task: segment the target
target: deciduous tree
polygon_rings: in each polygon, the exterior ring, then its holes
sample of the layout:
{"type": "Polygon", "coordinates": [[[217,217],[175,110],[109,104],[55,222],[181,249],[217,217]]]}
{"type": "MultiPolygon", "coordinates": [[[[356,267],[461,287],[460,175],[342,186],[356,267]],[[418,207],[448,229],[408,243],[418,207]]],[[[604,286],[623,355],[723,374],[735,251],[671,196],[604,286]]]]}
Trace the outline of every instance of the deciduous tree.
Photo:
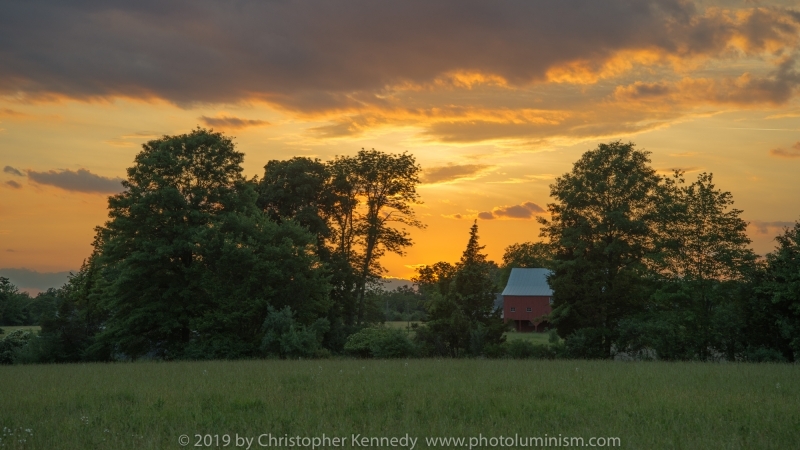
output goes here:
{"type": "Polygon", "coordinates": [[[554,255],[553,274],[549,280],[554,292],[554,307],[551,318],[561,336],[566,337],[580,330],[591,338],[587,341],[594,349],[588,353],[606,357],[611,357],[613,340],[620,319],[640,309],[646,297],[642,284],[646,269],[643,259],[652,250],[653,232],[658,216],[658,197],[661,178],[650,165],[649,153],[636,149],[632,143],[611,142],[586,152],[574,165],[570,172],[558,178],[551,186],[551,195],[556,201],[547,205],[552,219],[539,218],[543,226],[540,234],[551,242],[554,255]]]}
{"type": "Polygon", "coordinates": [[[109,315],[98,341],[114,348],[118,355],[134,358],[144,355],[165,358],[235,357],[252,355],[259,348],[261,328],[268,306],[281,307],[291,302],[291,308],[306,313],[298,319],[310,321],[326,310],[328,288],[313,252],[314,240],[308,231],[292,222],[276,224],[257,208],[255,187],[242,176],[243,154],[235,150],[232,140],[219,133],[197,129],[188,134],[168,136],[145,143],[128,173],[123,192],[109,198],[109,221],[99,229],[96,245],[105,280],[104,299],[109,315]]]}

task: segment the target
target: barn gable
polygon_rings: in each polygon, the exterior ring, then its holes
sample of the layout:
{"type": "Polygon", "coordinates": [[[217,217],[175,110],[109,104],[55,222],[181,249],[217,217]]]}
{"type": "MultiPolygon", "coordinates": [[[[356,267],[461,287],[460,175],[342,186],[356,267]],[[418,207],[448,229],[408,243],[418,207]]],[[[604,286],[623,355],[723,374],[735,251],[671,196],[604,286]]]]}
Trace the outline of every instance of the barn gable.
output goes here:
{"type": "Polygon", "coordinates": [[[513,268],[507,284],[502,294],[503,300],[503,318],[506,322],[513,321],[516,331],[545,331],[549,326],[547,319],[552,310],[552,291],[546,279],[552,271],[542,268],[513,268]]]}

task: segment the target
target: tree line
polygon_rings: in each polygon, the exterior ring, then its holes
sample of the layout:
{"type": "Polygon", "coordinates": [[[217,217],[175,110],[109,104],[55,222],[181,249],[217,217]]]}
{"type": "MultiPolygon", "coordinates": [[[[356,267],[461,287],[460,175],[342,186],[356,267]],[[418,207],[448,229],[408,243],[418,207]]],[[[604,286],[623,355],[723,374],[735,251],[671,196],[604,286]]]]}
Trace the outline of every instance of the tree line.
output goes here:
{"type": "Polygon", "coordinates": [[[377,288],[384,270],[379,261],[388,252],[402,254],[412,244],[408,229],[424,227],[414,212],[421,169],[412,155],[365,150],[328,161],[301,157],[267,162],[263,176],[246,179],[242,174],[243,155],[224,134],[198,128],[187,134],[163,137],[146,143],[127,172],[123,193],[109,197],[109,221],[97,228],[91,255],[63,287],[39,295],[36,309],[5,280],[0,293],[0,325],[22,310],[42,327],[38,335],[17,332],[0,343],[6,362],[51,362],[156,359],[294,358],[346,354],[363,357],[543,355],[549,357],[611,358],[621,354],[635,358],[778,361],[794,361],[800,349],[800,224],[784,231],[774,252],[761,259],[750,250],[740,210],[734,209],[731,194],[715,188],[711,174],[702,174],[689,184],[680,170],[664,178],[650,166],[649,154],[621,141],[601,145],[587,153],[551,186],[550,219],[542,220],[541,241],[509,245],[500,265],[488,260],[479,241],[477,221],[471,228],[463,255],[457,263],[441,262],[419,268],[411,287],[385,292],[377,288]],[[494,303],[513,267],[548,267],[555,305],[548,319],[563,341],[554,337],[550,348],[530,350],[504,340],[508,329],[494,303]],[[374,325],[388,319],[423,320],[411,334],[374,325]]]}
{"type": "Polygon", "coordinates": [[[587,152],[574,165],[572,171],[558,178],[551,187],[550,219],[541,219],[543,236],[552,255],[550,284],[554,292],[554,306],[550,318],[574,356],[606,359],[621,354],[633,357],[669,360],[709,360],[796,361],[800,347],[800,223],[777,237],[778,247],[764,258],[757,257],[750,248],[741,209],[734,209],[732,195],[715,187],[711,173],[701,173],[693,183],[686,182],[684,172],[677,170],[670,176],[659,176],[651,166],[648,152],[637,150],[634,145],[614,141],[587,152]]]}

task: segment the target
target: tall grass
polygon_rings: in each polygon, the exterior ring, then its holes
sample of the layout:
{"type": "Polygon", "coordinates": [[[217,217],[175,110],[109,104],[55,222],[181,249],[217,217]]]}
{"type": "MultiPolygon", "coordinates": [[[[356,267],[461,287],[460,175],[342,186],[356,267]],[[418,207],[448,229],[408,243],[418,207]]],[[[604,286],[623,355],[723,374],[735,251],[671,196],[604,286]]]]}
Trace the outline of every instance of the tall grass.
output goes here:
{"type": "Polygon", "coordinates": [[[416,448],[426,448],[424,436],[495,436],[515,434],[530,436],[620,437],[623,448],[657,449],[662,448],[788,449],[800,447],[800,365],[777,365],[678,363],[640,363],[567,361],[457,360],[400,360],[236,361],[18,366],[0,367],[0,426],[15,430],[14,436],[2,436],[4,448],[61,449],[180,448],[179,435],[189,435],[193,446],[196,434],[255,436],[265,433],[307,436],[332,435],[399,436],[407,433],[420,439],[416,448]]]}

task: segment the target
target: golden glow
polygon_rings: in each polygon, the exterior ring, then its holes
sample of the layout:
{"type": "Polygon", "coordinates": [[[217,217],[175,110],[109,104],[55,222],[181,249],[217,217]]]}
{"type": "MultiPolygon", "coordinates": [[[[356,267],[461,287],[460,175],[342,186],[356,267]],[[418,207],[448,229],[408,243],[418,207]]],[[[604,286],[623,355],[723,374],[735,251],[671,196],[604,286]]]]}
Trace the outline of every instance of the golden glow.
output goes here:
{"type": "MultiPolygon", "coordinates": [[[[235,136],[238,148],[246,154],[245,169],[248,176],[260,175],[267,160],[304,156],[328,159],[367,147],[389,152],[410,151],[428,172],[419,190],[425,203],[416,209],[428,229],[411,231],[416,244],[405,256],[388,255],[383,262],[390,276],[408,278],[418,265],[457,260],[468,239],[469,225],[482,213],[492,213],[530,202],[544,208],[549,201],[549,185],[586,150],[611,139],[629,140],[652,152],[653,166],[664,174],[672,168],[713,172],[719,187],[731,191],[745,218],[757,224],[748,229],[758,253],[769,251],[780,224],[800,219],[800,156],[800,139],[797,56],[800,25],[766,7],[737,11],[715,8],[693,20],[731,26],[710,48],[693,48],[688,36],[670,51],[648,48],[598,49],[596,56],[561,60],[536,75],[516,78],[483,68],[449,69],[423,80],[394,80],[381,88],[357,89],[332,101],[298,105],[274,94],[256,93],[234,104],[172,104],[150,92],[76,99],[54,94],[0,96],[0,167],[11,166],[22,174],[0,171],[0,268],[24,267],[41,271],[75,270],[89,254],[94,227],[105,222],[105,195],[75,192],[34,183],[26,174],[28,170],[85,169],[104,178],[123,177],[143,142],[162,135],[182,133],[197,126],[213,127],[235,136]],[[780,25],[756,38],[743,31],[766,20],[780,25]]],[[[492,259],[499,261],[504,248],[512,243],[539,240],[535,214],[528,218],[499,217],[479,221],[481,241],[492,259]]],[[[685,25],[676,23],[673,31],[680,36],[685,25]]]]}

